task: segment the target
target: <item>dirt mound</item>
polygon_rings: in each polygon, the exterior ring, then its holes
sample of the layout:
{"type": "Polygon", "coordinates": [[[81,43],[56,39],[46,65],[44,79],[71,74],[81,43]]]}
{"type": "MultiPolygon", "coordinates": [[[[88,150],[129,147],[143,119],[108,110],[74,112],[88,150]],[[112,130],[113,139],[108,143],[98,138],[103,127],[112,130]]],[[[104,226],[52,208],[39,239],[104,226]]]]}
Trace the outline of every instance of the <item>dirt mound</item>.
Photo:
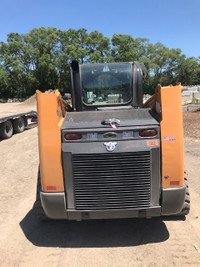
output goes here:
{"type": "Polygon", "coordinates": [[[184,131],[184,135],[188,137],[191,137],[196,139],[200,139],[200,134],[199,136],[200,128],[200,112],[195,111],[187,111],[183,112],[183,117],[184,131]]]}
{"type": "Polygon", "coordinates": [[[195,110],[191,112],[195,112],[193,113],[197,112],[200,112],[200,107],[195,110]]]}
{"type": "Polygon", "coordinates": [[[22,101],[21,105],[36,105],[36,95],[35,94],[33,95],[27,99],[23,102],[22,101]]]}

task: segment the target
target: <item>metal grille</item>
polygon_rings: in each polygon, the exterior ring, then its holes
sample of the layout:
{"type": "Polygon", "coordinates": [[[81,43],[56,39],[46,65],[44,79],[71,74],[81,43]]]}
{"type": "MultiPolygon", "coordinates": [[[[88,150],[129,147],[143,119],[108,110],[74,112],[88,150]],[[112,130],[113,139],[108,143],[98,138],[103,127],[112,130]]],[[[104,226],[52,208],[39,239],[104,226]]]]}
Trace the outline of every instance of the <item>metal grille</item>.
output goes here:
{"type": "Polygon", "coordinates": [[[150,171],[151,167],[150,160],[150,152],[119,153],[91,154],[72,155],[73,163],[74,187],[75,195],[75,205],[77,210],[96,210],[113,209],[136,208],[142,208],[149,207],[150,203],[150,171]]]}

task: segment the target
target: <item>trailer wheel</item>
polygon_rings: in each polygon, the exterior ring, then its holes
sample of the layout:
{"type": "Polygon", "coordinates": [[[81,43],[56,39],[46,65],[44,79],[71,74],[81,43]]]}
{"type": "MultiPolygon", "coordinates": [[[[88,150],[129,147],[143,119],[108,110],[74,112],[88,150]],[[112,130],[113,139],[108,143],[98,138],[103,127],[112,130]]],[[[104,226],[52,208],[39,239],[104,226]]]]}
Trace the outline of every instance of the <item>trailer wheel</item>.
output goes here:
{"type": "Polygon", "coordinates": [[[12,120],[7,120],[7,121],[0,124],[0,137],[3,139],[8,139],[8,138],[12,137],[13,133],[13,125],[11,121],[12,120]]]}
{"type": "Polygon", "coordinates": [[[20,117],[20,118],[13,120],[13,124],[14,132],[16,133],[20,133],[24,131],[25,127],[25,121],[23,117],[20,117]]]}
{"type": "Polygon", "coordinates": [[[186,187],[185,199],[181,212],[177,215],[181,216],[189,214],[190,208],[190,196],[189,192],[188,181],[186,173],[185,172],[185,176],[184,180],[186,187]]]}
{"type": "Polygon", "coordinates": [[[36,200],[34,204],[34,209],[39,220],[43,221],[47,221],[48,219],[48,218],[45,213],[42,206],[41,201],[40,195],[41,187],[41,183],[40,170],[38,170],[37,186],[36,193],[36,200]]]}

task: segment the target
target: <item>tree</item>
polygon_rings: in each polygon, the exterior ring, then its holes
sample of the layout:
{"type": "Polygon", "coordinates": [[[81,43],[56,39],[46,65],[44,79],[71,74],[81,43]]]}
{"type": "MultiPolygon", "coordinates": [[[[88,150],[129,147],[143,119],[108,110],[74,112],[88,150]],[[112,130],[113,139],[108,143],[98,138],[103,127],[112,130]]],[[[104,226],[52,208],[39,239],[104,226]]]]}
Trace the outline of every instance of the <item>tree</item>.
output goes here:
{"type": "Polygon", "coordinates": [[[110,60],[110,42],[108,37],[104,37],[102,33],[99,33],[98,31],[94,31],[87,35],[86,42],[88,54],[87,62],[97,63],[104,62],[108,59],[110,60]]]}
{"type": "Polygon", "coordinates": [[[30,60],[31,65],[30,66],[34,72],[34,76],[36,79],[38,88],[42,90],[53,89],[57,88],[57,83],[58,79],[57,72],[55,66],[55,54],[57,50],[58,36],[58,32],[56,28],[51,27],[47,28],[42,27],[40,28],[36,28],[32,30],[27,34],[23,36],[26,46],[29,50],[30,60]]]}
{"type": "Polygon", "coordinates": [[[9,89],[9,77],[7,73],[5,71],[1,70],[0,71],[0,98],[5,98],[5,97],[7,98],[12,97],[12,93],[9,89]]]}
{"type": "Polygon", "coordinates": [[[182,56],[179,61],[177,75],[176,79],[182,83],[184,85],[195,85],[200,84],[200,66],[197,59],[193,57],[185,58],[185,56],[182,56]]]}
{"type": "Polygon", "coordinates": [[[137,60],[136,42],[130,35],[120,34],[114,34],[111,41],[112,41],[112,52],[111,52],[115,62],[128,62],[137,60]]]}
{"type": "Polygon", "coordinates": [[[1,62],[1,66],[3,66],[4,70],[9,78],[9,85],[8,85],[10,92],[8,95],[19,96],[24,97],[31,93],[32,83],[34,79],[31,68],[29,63],[30,59],[28,48],[24,43],[22,36],[16,33],[9,34],[7,39],[7,43],[1,42],[0,48],[1,62]]]}
{"type": "Polygon", "coordinates": [[[70,63],[75,59],[82,63],[119,62],[126,62],[139,61],[142,67],[143,73],[143,92],[153,94],[157,83],[166,85],[180,81],[184,85],[200,84],[200,58],[191,57],[187,58],[180,49],[170,49],[161,43],[151,44],[147,38],[135,38],[126,34],[113,34],[111,40],[96,30],[89,33],[83,28],[76,30],[75,29],[61,30],[51,27],[47,28],[41,27],[32,29],[29,33],[24,34],[12,33],[8,34],[7,38],[7,42],[0,42],[0,97],[27,97],[35,93],[35,89],[46,90],[59,88],[61,92],[70,92],[70,63]]]}

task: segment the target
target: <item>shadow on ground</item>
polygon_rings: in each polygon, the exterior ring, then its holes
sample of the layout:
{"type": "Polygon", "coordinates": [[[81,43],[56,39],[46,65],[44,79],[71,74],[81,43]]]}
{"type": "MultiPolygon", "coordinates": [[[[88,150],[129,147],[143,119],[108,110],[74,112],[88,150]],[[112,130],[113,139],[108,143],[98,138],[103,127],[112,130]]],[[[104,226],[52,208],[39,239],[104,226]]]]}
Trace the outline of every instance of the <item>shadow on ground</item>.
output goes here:
{"type": "Polygon", "coordinates": [[[72,248],[81,247],[113,247],[136,246],[149,243],[154,243],[166,241],[169,237],[169,233],[164,222],[163,222],[161,218],[143,219],[127,219],[105,220],[92,220],[79,222],[73,221],[59,220],[55,221],[51,220],[46,222],[40,222],[37,218],[33,209],[32,208],[20,223],[21,228],[28,240],[36,246],[43,247],[68,247],[72,248]]]}

